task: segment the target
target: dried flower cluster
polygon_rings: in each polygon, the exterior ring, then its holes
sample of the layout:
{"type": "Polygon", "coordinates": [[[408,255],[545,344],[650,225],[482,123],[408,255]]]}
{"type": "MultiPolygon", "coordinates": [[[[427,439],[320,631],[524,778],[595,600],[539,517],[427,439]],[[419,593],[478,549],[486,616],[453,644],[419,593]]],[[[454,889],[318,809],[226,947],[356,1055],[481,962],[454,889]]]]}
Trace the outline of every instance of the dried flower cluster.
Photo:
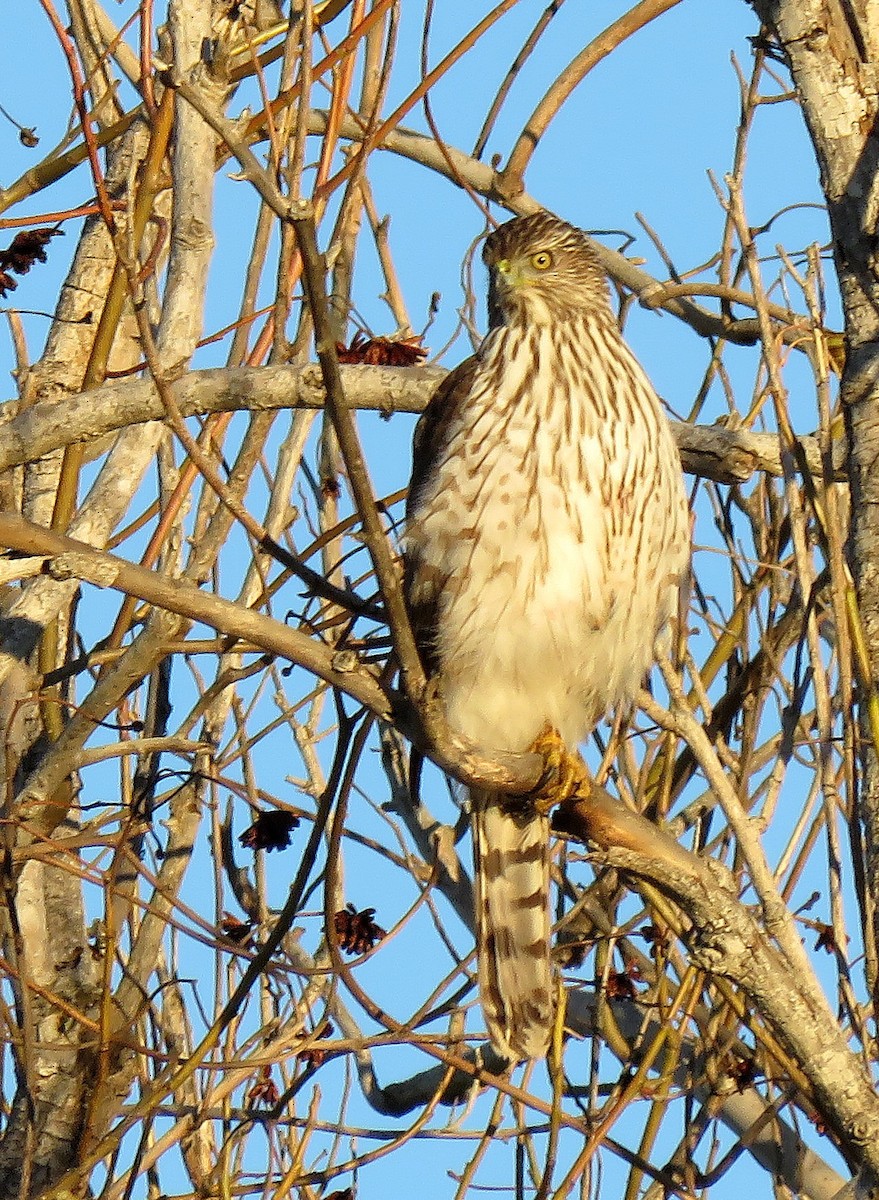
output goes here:
{"type": "Polygon", "coordinates": [[[265,1065],[260,1070],[257,1081],[247,1093],[248,1102],[253,1105],[262,1103],[270,1107],[276,1105],[279,1099],[279,1093],[277,1087],[272,1078],[272,1069],[271,1065],[265,1065]]]}
{"type": "MultiPolygon", "coordinates": [[[[329,1053],[329,1049],[313,1045],[300,1050],[295,1057],[310,1067],[316,1068],[323,1064],[329,1053]]],[[[325,1020],[321,1026],[310,1035],[310,1039],[327,1039],[334,1033],[334,1027],[330,1021],[325,1020]]]]}
{"type": "Polygon", "coordinates": [[[400,367],[416,365],[427,356],[428,350],[420,345],[417,337],[398,339],[390,339],[385,337],[367,338],[361,333],[357,333],[348,347],[338,343],[336,347],[338,360],[343,363],[371,365],[380,365],[400,367]]]}
{"type": "Polygon", "coordinates": [[[350,902],[344,910],[338,911],[334,917],[334,928],[340,948],[349,954],[360,955],[365,953],[386,936],[386,931],[374,922],[375,908],[368,908],[358,912],[350,902]]]}
{"type": "Polygon", "coordinates": [[[286,849],[290,844],[290,834],[299,824],[299,819],[293,814],[285,810],[271,809],[259,813],[253,824],[239,836],[240,845],[256,850],[261,849],[268,851],[286,849]]]}
{"type": "Polygon", "coordinates": [[[17,234],[10,245],[4,250],[0,250],[0,297],[5,298],[8,292],[17,289],[17,282],[12,278],[10,271],[22,275],[26,274],[35,262],[47,262],[45,247],[54,236],[63,234],[62,229],[55,227],[45,227],[31,230],[24,230],[17,234]]]}
{"type": "Polygon", "coordinates": [[[245,948],[249,947],[252,943],[253,937],[253,928],[251,922],[244,922],[224,911],[221,926],[222,931],[229,940],[245,948]]]}

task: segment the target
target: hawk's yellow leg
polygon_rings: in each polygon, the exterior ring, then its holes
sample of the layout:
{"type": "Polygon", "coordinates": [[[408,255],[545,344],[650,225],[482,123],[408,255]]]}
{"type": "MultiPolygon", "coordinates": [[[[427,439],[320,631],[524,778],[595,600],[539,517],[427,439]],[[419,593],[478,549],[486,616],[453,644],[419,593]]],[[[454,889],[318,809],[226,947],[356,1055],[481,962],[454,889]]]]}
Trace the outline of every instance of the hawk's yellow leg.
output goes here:
{"type": "Polygon", "coordinates": [[[569,751],[556,729],[547,724],[530,747],[531,752],[540,754],[544,760],[545,767],[543,776],[535,791],[528,796],[528,800],[540,814],[546,815],[553,807],[574,796],[588,796],[592,789],[592,781],[585,763],[579,753],[569,751]]]}

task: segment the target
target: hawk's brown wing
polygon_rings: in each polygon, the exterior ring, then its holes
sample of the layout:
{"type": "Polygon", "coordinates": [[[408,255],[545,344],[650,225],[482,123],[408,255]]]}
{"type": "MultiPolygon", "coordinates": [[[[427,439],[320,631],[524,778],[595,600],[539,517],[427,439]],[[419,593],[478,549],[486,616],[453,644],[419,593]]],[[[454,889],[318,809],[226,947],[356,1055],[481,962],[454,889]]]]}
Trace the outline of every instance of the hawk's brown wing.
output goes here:
{"type": "Polygon", "coordinates": [[[414,633],[428,674],[435,674],[438,667],[434,650],[437,598],[448,580],[438,570],[420,559],[418,547],[418,511],[421,494],[442,455],[450,427],[461,407],[467,403],[478,362],[477,356],[471,356],[450,372],[438,386],[417,423],[413,436],[412,469],[406,506],[408,529],[404,562],[404,588],[414,633]]]}
{"type": "Polygon", "coordinates": [[[445,377],[435,390],[416,425],[413,437],[412,458],[412,469],[406,507],[407,518],[411,517],[418,505],[421,489],[432,473],[445,443],[450,425],[456,413],[467,401],[478,364],[478,357],[474,355],[465,360],[445,377]]]}

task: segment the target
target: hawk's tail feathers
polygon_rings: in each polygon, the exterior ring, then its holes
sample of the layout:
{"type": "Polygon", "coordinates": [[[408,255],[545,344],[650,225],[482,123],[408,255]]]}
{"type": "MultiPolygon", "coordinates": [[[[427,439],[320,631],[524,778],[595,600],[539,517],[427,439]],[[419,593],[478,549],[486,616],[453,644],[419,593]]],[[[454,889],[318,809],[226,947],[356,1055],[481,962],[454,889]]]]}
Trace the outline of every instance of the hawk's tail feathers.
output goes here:
{"type": "Polygon", "coordinates": [[[548,1051],[554,1020],[556,989],[550,955],[550,912],[549,903],[550,859],[548,818],[537,815],[522,819],[509,813],[491,792],[471,792],[475,872],[475,907],[479,989],[482,1007],[492,1045],[499,1054],[513,1061],[545,1057],[548,1051]]]}

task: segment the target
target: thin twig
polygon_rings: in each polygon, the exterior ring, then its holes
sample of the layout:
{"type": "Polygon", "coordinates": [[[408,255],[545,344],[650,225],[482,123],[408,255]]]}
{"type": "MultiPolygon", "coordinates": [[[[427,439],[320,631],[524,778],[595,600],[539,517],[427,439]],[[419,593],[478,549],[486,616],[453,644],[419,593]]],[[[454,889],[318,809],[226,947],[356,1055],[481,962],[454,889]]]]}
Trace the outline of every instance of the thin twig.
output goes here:
{"type": "Polygon", "coordinates": [[[380,520],[361,447],[342,382],[324,282],[324,263],[318,251],[313,217],[307,205],[303,205],[303,216],[293,218],[303,263],[303,278],[315,328],[316,349],[323,375],[326,392],[326,406],[338,440],[351,487],[362,523],[364,536],[381,590],[405,692],[414,706],[419,705],[425,693],[426,681],[405,605],[400,571],[390,552],[385,531],[380,520]]]}

